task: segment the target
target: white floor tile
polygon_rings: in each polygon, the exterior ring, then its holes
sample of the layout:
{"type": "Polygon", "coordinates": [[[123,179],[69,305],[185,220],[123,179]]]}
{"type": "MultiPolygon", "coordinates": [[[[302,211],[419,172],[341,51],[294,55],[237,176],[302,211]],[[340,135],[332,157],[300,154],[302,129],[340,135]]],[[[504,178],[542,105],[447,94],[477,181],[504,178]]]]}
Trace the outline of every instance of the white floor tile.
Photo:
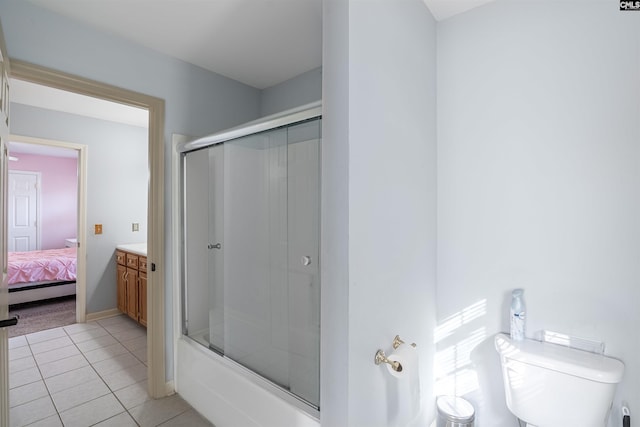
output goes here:
{"type": "Polygon", "coordinates": [[[99,423],[93,427],[137,427],[137,423],[131,417],[127,412],[125,412],[120,414],[99,423]]]}
{"type": "Polygon", "coordinates": [[[143,329],[136,328],[115,332],[111,332],[111,335],[119,341],[121,342],[126,341],[133,339],[142,337],[146,337],[146,331],[143,329]]]}
{"type": "Polygon", "coordinates": [[[25,335],[29,344],[31,345],[45,341],[51,340],[57,338],[66,337],[67,335],[63,328],[59,327],[54,329],[45,330],[25,335]]]}
{"type": "Polygon", "coordinates": [[[19,336],[15,337],[9,338],[9,349],[16,349],[14,348],[22,347],[28,345],[28,343],[25,336],[19,336]]]}
{"type": "Polygon", "coordinates": [[[80,368],[89,365],[89,363],[82,354],[73,356],[48,363],[39,365],[40,371],[43,377],[43,378],[47,378],[80,368]]]}
{"type": "Polygon", "coordinates": [[[129,325],[133,322],[127,315],[121,314],[122,315],[114,316],[109,318],[98,320],[97,322],[101,327],[107,328],[116,325],[129,325]]]}
{"type": "Polygon", "coordinates": [[[17,372],[26,369],[36,367],[36,363],[34,357],[32,356],[22,358],[9,361],[9,367],[10,373],[17,372]]]}
{"type": "Polygon", "coordinates": [[[91,426],[97,423],[108,419],[125,411],[122,406],[111,393],[59,413],[65,427],[82,427],[91,426]]]}
{"type": "Polygon", "coordinates": [[[191,409],[159,425],[158,427],[214,427],[212,423],[211,423],[194,410],[191,409]]]}
{"type": "Polygon", "coordinates": [[[115,343],[104,347],[100,347],[90,351],[84,353],[88,361],[95,364],[95,363],[110,359],[123,354],[128,354],[129,352],[126,348],[109,336],[113,341],[115,343]]]}
{"type": "Polygon", "coordinates": [[[202,417],[177,395],[153,401],[147,395],[146,330],[126,316],[117,317],[87,324],[78,324],[33,334],[27,337],[18,337],[10,339],[10,411],[11,427],[27,425],[31,427],[59,427],[99,425],[103,427],[156,426],[161,424],[167,427],[209,427],[213,425],[202,417]],[[113,331],[113,335],[107,332],[107,327],[113,331]],[[117,341],[116,337],[123,339],[124,343],[117,341]]]}
{"type": "Polygon", "coordinates": [[[89,381],[53,394],[52,397],[54,403],[58,411],[61,412],[108,394],[112,392],[109,389],[101,379],[97,379],[95,380],[89,381]]]}
{"type": "Polygon", "coordinates": [[[135,383],[114,392],[116,396],[126,409],[129,409],[150,400],[147,389],[148,383],[146,380],[141,382],[135,383]]]}
{"type": "Polygon", "coordinates": [[[31,424],[30,423],[28,427],[63,427],[63,425],[58,414],[55,414],[44,419],[31,424]]]}
{"type": "Polygon", "coordinates": [[[89,340],[101,337],[109,334],[105,329],[101,328],[95,328],[83,331],[74,334],[70,334],[70,337],[74,343],[78,343],[89,340]]]}
{"type": "Polygon", "coordinates": [[[53,350],[40,353],[34,355],[36,362],[40,365],[53,362],[59,360],[76,355],[80,355],[81,354],[77,347],[73,345],[70,345],[59,348],[53,350]]]}
{"type": "Polygon", "coordinates": [[[87,331],[95,329],[103,329],[100,325],[94,322],[89,322],[85,323],[76,323],[68,326],[64,326],[64,330],[70,335],[76,334],[87,331]]]}
{"type": "Polygon", "coordinates": [[[77,348],[84,353],[98,349],[104,347],[118,343],[118,341],[110,335],[107,335],[77,343],[76,344],[77,348]]]}
{"type": "Polygon", "coordinates": [[[111,373],[123,370],[129,367],[141,364],[141,363],[134,355],[127,351],[125,353],[99,362],[91,363],[97,373],[103,377],[111,373]]]}
{"type": "Polygon", "coordinates": [[[73,343],[69,337],[65,335],[66,336],[62,337],[56,338],[45,341],[39,342],[35,344],[30,344],[30,348],[34,355],[37,354],[61,348],[67,346],[73,345],[73,343]]]}
{"type": "Polygon", "coordinates": [[[145,346],[145,348],[133,351],[132,352],[140,361],[146,365],[147,363],[147,349],[145,346]]]}
{"type": "Polygon", "coordinates": [[[45,383],[51,393],[55,393],[91,381],[95,380],[100,378],[93,368],[88,366],[45,379],[45,383]]]}
{"type": "Polygon", "coordinates": [[[122,345],[128,349],[129,351],[133,351],[138,350],[144,348],[146,349],[147,345],[147,335],[145,334],[146,335],[142,336],[129,340],[122,341],[122,345]]]}
{"type": "Polygon", "coordinates": [[[11,389],[9,393],[10,407],[14,407],[43,397],[48,396],[48,391],[43,381],[41,380],[31,383],[11,389]]]}
{"type": "Polygon", "coordinates": [[[22,405],[17,406],[10,409],[10,426],[14,427],[27,425],[56,414],[57,413],[49,395],[41,398],[31,401],[22,405]]]}
{"type": "Polygon", "coordinates": [[[184,400],[177,395],[158,400],[150,400],[129,410],[129,412],[140,426],[144,427],[149,426],[156,426],[173,418],[185,412],[191,408],[184,400]]]}
{"type": "Polygon", "coordinates": [[[13,373],[10,373],[9,378],[9,385],[10,389],[21,386],[38,381],[42,379],[40,372],[37,367],[33,367],[13,373]]]}
{"type": "Polygon", "coordinates": [[[138,364],[120,371],[114,372],[103,376],[103,379],[107,385],[112,391],[116,391],[133,384],[147,379],[147,366],[140,364],[138,364]]]}
{"type": "Polygon", "coordinates": [[[23,347],[19,347],[12,349],[9,353],[9,359],[10,361],[22,358],[31,356],[33,355],[29,346],[21,346],[23,347]]]}

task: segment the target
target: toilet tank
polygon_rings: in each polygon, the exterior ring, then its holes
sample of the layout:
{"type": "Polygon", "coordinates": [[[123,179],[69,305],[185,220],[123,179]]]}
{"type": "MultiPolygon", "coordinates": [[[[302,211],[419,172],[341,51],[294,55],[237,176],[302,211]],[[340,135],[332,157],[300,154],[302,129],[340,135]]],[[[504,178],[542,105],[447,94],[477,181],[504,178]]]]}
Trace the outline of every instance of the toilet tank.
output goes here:
{"type": "Polygon", "coordinates": [[[526,339],[522,341],[513,341],[505,334],[498,334],[495,338],[495,345],[501,359],[506,402],[510,411],[520,419],[538,427],[578,426],[585,427],[605,427],[617,384],[621,381],[625,365],[617,359],[555,344],[526,339]]]}

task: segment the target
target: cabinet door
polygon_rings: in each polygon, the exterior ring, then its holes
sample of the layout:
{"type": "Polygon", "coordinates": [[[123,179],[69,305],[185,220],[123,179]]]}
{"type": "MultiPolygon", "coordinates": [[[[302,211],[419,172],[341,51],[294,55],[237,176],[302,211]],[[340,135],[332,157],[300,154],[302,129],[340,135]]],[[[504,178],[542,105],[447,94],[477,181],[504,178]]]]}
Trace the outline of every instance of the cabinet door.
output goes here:
{"type": "Polygon", "coordinates": [[[126,253],[118,250],[116,250],[116,260],[117,264],[126,265],[126,253]]]}
{"type": "Polygon", "coordinates": [[[122,265],[117,265],[117,307],[120,312],[127,313],[126,293],[127,295],[126,286],[126,278],[127,268],[122,265]]]}
{"type": "Polygon", "coordinates": [[[139,323],[146,327],[147,325],[147,274],[141,271],[139,274],[138,302],[139,304],[139,323]]]}
{"type": "Polygon", "coordinates": [[[127,305],[127,314],[132,318],[137,321],[138,319],[138,273],[137,269],[127,268],[126,283],[127,305]]]}

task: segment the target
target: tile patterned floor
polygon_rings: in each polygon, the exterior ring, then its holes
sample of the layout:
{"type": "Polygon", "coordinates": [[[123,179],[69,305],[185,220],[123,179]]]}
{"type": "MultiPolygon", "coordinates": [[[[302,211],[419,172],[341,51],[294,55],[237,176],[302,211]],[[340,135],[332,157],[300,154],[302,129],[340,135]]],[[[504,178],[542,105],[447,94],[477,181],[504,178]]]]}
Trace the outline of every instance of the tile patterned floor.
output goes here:
{"type": "Polygon", "coordinates": [[[213,426],[177,395],[151,401],[147,394],[146,329],[122,315],[98,321],[52,329],[10,339],[10,427],[32,426],[37,427],[139,426],[213,426]]]}

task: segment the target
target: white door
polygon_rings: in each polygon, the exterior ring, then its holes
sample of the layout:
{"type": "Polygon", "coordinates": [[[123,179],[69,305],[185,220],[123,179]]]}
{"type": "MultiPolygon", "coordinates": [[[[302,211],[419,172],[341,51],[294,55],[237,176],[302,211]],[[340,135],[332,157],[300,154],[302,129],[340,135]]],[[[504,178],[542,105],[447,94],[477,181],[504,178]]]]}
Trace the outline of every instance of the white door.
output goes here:
{"type": "Polygon", "coordinates": [[[0,427],[9,427],[9,386],[8,347],[8,334],[5,326],[13,323],[7,320],[8,314],[7,269],[7,232],[6,209],[8,154],[6,146],[9,134],[9,65],[1,25],[0,28],[0,262],[2,271],[0,285],[0,427]]]}
{"type": "Polygon", "coordinates": [[[8,214],[8,251],[30,251],[39,249],[38,240],[38,224],[37,219],[40,182],[40,177],[38,172],[9,171],[8,187],[8,204],[7,208],[8,214]]]}

